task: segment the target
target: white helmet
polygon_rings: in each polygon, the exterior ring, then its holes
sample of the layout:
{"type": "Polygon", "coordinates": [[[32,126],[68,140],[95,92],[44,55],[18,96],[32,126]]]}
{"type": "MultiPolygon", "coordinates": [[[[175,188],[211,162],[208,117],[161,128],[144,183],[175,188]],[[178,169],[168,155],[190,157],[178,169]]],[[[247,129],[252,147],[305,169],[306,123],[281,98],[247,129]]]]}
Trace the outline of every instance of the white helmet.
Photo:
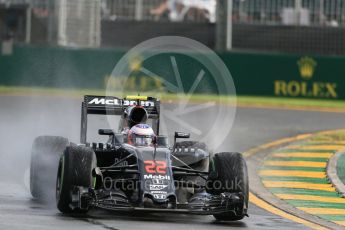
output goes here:
{"type": "Polygon", "coordinates": [[[149,125],[145,124],[137,124],[130,129],[128,133],[128,144],[139,146],[150,146],[155,138],[155,135],[153,130],[149,125]]]}

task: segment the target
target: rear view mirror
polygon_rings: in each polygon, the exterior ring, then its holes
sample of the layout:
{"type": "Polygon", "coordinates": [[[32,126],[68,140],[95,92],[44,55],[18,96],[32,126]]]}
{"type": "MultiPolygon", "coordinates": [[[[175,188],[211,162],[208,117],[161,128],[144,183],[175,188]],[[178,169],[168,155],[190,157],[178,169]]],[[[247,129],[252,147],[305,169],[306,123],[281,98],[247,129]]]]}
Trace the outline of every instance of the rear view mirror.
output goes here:
{"type": "Polygon", "coordinates": [[[109,135],[114,135],[114,133],[112,129],[99,129],[98,132],[99,135],[106,135],[111,136],[109,135]]]}
{"type": "Polygon", "coordinates": [[[190,138],[190,134],[189,133],[179,132],[175,132],[174,139],[174,149],[176,144],[176,139],[179,138],[190,138]]]}
{"type": "Polygon", "coordinates": [[[189,133],[179,132],[175,132],[175,137],[174,135],[175,139],[178,138],[190,138],[190,134],[189,133]]]}

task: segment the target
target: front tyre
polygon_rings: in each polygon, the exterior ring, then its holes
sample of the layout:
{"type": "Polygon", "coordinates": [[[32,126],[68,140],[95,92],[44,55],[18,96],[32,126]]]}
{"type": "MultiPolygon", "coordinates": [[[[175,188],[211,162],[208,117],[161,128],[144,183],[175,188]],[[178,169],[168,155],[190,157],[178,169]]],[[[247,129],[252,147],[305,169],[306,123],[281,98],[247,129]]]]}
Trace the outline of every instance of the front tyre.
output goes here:
{"type": "Polygon", "coordinates": [[[72,202],[72,198],[71,194],[75,186],[79,186],[89,188],[93,187],[94,179],[92,175],[92,171],[97,165],[96,159],[96,155],[92,149],[86,147],[76,146],[68,146],[60,159],[56,183],[56,196],[57,208],[63,213],[85,213],[89,210],[87,210],[76,208],[72,208],[71,204],[72,202]]]}
{"type": "Polygon", "coordinates": [[[242,154],[238,153],[228,152],[224,152],[215,154],[210,164],[210,175],[213,175],[214,178],[210,179],[208,183],[209,185],[220,184],[223,186],[215,186],[208,189],[211,194],[218,195],[223,192],[236,193],[242,194],[243,198],[243,202],[235,207],[234,211],[230,211],[225,213],[213,215],[217,220],[228,221],[234,221],[243,219],[247,215],[249,192],[249,182],[248,177],[247,166],[242,154]]]}

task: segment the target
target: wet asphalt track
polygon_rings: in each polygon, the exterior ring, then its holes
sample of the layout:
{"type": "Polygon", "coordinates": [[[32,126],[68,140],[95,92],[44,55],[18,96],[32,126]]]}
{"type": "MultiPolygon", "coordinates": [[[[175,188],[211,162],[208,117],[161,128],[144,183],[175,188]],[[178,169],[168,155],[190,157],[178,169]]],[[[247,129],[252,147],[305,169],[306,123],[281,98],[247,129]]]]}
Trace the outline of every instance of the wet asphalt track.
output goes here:
{"type": "MultiPolygon", "coordinates": [[[[305,227],[267,212],[251,204],[249,211],[250,217],[239,222],[229,223],[216,223],[212,217],[204,216],[194,216],[161,214],[136,216],[120,215],[102,211],[91,212],[88,218],[76,217],[67,217],[59,214],[57,210],[37,203],[31,200],[30,194],[25,186],[25,173],[28,169],[32,141],[36,136],[45,134],[65,136],[77,143],[79,135],[80,113],[80,99],[74,99],[32,96],[33,97],[15,96],[0,96],[0,103],[1,107],[0,114],[0,154],[1,158],[0,165],[0,229],[36,230],[43,229],[155,229],[226,229],[230,228],[239,229],[293,229],[305,227]]],[[[313,112],[266,109],[238,108],[235,123],[231,132],[223,146],[218,150],[244,151],[259,145],[282,138],[304,133],[345,127],[345,114],[337,113],[313,112]]],[[[209,120],[208,113],[199,113],[195,119],[209,120]]]]}

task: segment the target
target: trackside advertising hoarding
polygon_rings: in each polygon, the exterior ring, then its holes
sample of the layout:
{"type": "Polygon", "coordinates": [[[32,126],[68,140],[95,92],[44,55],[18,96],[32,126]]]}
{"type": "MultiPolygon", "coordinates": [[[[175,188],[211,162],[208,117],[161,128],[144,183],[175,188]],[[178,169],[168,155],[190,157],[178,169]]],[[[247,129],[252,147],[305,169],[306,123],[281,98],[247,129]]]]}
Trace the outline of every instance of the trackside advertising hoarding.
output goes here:
{"type": "MultiPolygon", "coordinates": [[[[130,91],[144,91],[164,88],[164,81],[174,82],[175,78],[170,62],[165,62],[172,53],[150,60],[141,60],[140,54],[132,57],[128,60],[128,67],[132,72],[125,82],[110,77],[114,66],[126,52],[112,49],[71,49],[56,47],[48,47],[21,45],[15,45],[11,54],[0,54],[0,85],[7,86],[14,86],[89,89],[104,89],[107,83],[122,87],[130,91]],[[149,76],[141,71],[141,66],[155,73],[156,77],[149,76]]],[[[258,54],[229,52],[220,54],[219,55],[230,71],[234,81],[238,95],[251,95],[285,97],[336,99],[345,99],[345,57],[327,57],[304,55],[258,54]]],[[[178,65],[183,86],[186,92],[191,88],[195,78],[203,67],[201,64],[179,54],[174,56],[178,65]]],[[[214,89],[214,85],[211,80],[206,82],[195,92],[200,93],[223,94],[214,89]]],[[[205,69],[204,79],[211,79],[210,73],[205,69]]]]}

